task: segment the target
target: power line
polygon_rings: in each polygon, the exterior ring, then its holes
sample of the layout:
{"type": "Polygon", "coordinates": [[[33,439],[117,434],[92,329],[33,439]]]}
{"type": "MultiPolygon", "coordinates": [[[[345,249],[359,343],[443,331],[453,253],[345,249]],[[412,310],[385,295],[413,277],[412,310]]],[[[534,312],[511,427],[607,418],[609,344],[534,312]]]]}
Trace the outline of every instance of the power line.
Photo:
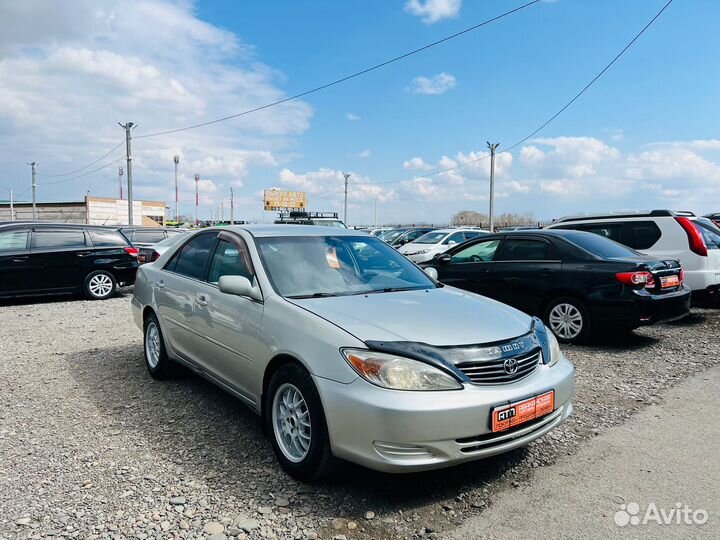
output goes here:
{"type": "Polygon", "coordinates": [[[126,142],[123,140],[104,155],[92,162],[76,170],[64,173],[56,174],[44,174],[38,173],[38,176],[49,177],[58,177],[71,175],[79,172],[99,162],[111,154],[126,142]]]}
{"type": "Polygon", "coordinates": [[[286,98],[235,114],[209,121],[184,127],[142,135],[134,136],[135,139],[152,137],[174,133],[198,128],[222,122],[273,107],[320,91],[358,77],[386,66],[458,37],[487,25],[526,8],[541,1],[533,0],[525,4],[453,34],[426,45],[362,70],[333,81],[286,98]]]}
{"type": "MultiPolygon", "coordinates": [[[[669,0],[657,13],[609,63],[567,103],[539,127],[523,138],[496,155],[508,152],[524,143],[536,135],[551,123],[574,103],[578,99],[618,61],[624,54],[649,28],[671,4],[673,0],[669,0]]],[[[480,157],[449,168],[437,169],[422,175],[417,175],[399,180],[380,182],[366,182],[363,184],[372,184],[379,185],[397,183],[408,181],[420,178],[425,178],[452,171],[486,159],[491,156],[489,153],[480,157]]],[[[361,184],[360,181],[355,184],[361,184]]]]}
{"type": "Polygon", "coordinates": [[[97,172],[110,166],[120,161],[125,159],[125,156],[121,156],[121,157],[115,160],[100,167],[77,176],[61,180],[43,183],[41,186],[52,185],[56,184],[69,182],[77,179],[91,174],[97,172]]]}

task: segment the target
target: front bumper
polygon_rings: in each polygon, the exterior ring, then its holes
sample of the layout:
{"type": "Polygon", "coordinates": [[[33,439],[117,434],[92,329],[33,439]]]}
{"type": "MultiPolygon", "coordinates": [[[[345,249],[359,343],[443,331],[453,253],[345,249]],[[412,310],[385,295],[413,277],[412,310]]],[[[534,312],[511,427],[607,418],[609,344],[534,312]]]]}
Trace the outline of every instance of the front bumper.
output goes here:
{"type": "Polygon", "coordinates": [[[323,402],[333,453],[338,457],[377,470],[387,472],[410,472],[439,468],[487,457],[524,446],[553,429],[572,413],[571,397],[574,391],[574,367],[564,356],[554,367],[540,365],[530,376],[509,384],[487,385],[466,384],[463,390],[435,392],[410,392],[389,390],[377,387],[359,378],[348,385],[317,377],[315,381],[323,402]],[[555,389],[555,410],[544,417],[504,432],[493,433],[491,429],[491,411],[493,407],[540,394],[555,389]]]}

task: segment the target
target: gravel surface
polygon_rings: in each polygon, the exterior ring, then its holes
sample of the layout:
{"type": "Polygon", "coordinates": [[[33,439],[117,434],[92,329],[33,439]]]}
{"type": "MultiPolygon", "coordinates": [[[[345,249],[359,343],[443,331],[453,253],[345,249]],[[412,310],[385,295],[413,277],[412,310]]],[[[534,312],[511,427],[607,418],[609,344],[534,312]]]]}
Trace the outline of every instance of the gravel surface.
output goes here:
{"type": "Polygon", "coordinates": [[[170,382],[153,382],[143,364],[141,334],[131,321],[128,294],[101,303],[74,299],[5,301],[0,310],[0,539],[48,538],[105,539],[244,538],[438,538],[492,503],[495,493],[532,481],[533,469],[551,464],[562,453],[575,453],[583,443],[611,426],[620,425],[646,405],[663,399],[664,391],[692,374],[720,362],[720,311],[699,309],[681,323],[643,329],[630,335],[609,336],[592,346],[563,348],[577,366],[577,393],[573,418],[529,448],[447,470],[400,476],[384,475],[348,465],[329,481],[318,485],[302,485],[282,473],[262,432],[258,417],[233,398],[193,374],[186,374],[170,382]]]}

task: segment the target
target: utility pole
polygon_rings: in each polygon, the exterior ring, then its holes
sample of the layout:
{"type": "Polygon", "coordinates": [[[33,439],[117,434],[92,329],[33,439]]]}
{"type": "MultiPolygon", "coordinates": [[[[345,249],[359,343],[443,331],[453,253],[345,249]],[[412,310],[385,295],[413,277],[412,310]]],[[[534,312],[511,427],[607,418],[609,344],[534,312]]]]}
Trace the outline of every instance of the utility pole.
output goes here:
{"type": "Polygon", "coordinates": [[[343,173],[344,179],[344,208],[343,221],[347,226],[347,215],[348,195],[348,180],[351,175],[350,173],[343,173]]]}
{"type": "Polygon", "coordinates": [[[234,224],[234,200],[233,189],[234,188],[230,187],[230,221],[231,225],[234,224]]]}
{"type": "Polygon", "coordinates": [[[37,220],[36,205],[36,167],[37,163],[34,162],[26,163],[31,166],[32,176],[32,185],[31,183],[32,191],[32,213],[33,221],[37,220]]]}
{"type": "Polygon", "coordinates": [[[133,226],[133,204],[132,181],[132,166],[131,143],[131,131],[136,125],[132,122],[128,122],[124,124],[118,123],[125,131],[126,135],[126,151],[127,173],[127,179],[128,187],[127,191],[128,203],[128,224],[133,226]]]}
{"type": "Polygon", "coordinates": [[[221,207],[220,213],[221,217],[220,221],[223,222],[224,222],[224,200],[222,200],[220,205],[221,207]]]}
{"type": "Polygon", "coordinates": [[[199,194],[199,184],[200,176],[199,174],[195,174],[195,221],[196,227],[199,223],[198,218],[199,194]]]}
{"type": "Polygon", "coordinates": [[[377,228],[377,197],[375,197],[374,206],[374,228],[377,228]]]}
{"type": "Polygon", "coordinates": [[[119,197],[122,201],[123,197],[123,186],[122,179],[124,172],[122,167],[119,167],[118,171],[119,177],[119,197]]]}
{"type": "Polygon", "coordinates": [[[178,168],[180,157],[179,155],[175,155],[173,159],[174,163],[174,169],[175,191],[175,221],[177,222],[179,221],[178,190],[178,168]]]}
{"type": "Polygon", "coordinates": [[[499,147],[499,143],[492,144],[487,141],[487,145],[490,150],[491,155],[490,174],[490,186],[489,209],[489,229],[491,233],[494,232],[494,181],[495,159],[495,153],[498,147],[499,147]]]}
{"type": "Polygon", "coordinates": [[[14,215],[14,205],[13,190],[11,189],[9,190],[10,196],[10,221],[14,221],[15,220],[14,215]]]}

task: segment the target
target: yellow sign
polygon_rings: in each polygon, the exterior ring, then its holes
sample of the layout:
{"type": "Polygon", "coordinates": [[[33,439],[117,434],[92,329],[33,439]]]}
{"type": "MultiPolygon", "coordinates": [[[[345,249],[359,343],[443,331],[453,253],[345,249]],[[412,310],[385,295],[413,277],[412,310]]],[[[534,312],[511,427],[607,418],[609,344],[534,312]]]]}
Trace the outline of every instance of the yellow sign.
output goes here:
{"type": "Polygon", "coordinates": [[[272,189],[264,191],[264,210],[269,211],[277,211],[294,209],[297,210],[306,210],[306,193],[304,192],[281,191],[281,190],[272,189]]]}

